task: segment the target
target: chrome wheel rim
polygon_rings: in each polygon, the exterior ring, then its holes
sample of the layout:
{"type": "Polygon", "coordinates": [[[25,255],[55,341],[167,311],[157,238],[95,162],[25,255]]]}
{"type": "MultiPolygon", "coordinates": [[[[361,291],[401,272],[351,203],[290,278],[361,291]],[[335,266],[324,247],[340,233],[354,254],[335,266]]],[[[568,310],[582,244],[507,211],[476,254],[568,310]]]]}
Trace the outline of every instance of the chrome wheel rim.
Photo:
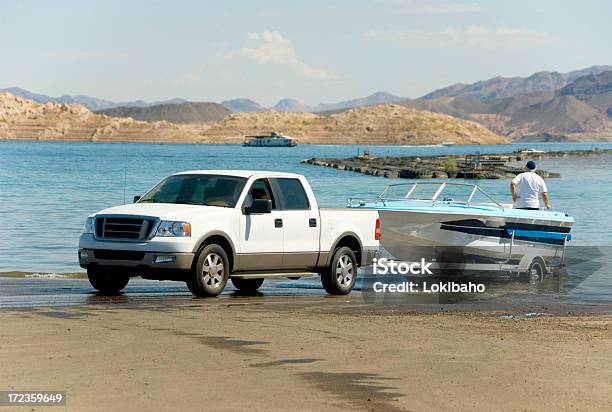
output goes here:
{"type": "Polygon", "coordinates": [[[348,255],[342,255],[338,260],[335,273],[337,281],[339,285],[345,287],[350,286],[354,276],[354,267],[353,263],[351,259],[348,255]]]}
{"type": "Polygon", "coordinates": [[[221,256],[215,253],[211,253],[206,256],[202,270],[202,275],[204,283],[211,288],[215,289],[220,287],[222,283],[224,276],[225,270],[223,260],[221,256]]]}

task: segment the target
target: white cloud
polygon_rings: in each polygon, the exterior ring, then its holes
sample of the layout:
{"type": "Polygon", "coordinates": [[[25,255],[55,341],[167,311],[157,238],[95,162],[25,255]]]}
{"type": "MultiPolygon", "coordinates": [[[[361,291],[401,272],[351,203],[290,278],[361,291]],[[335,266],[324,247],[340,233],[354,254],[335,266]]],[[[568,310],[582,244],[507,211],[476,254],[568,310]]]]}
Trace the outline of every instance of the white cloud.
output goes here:
{"type": "Polygon", "coordinates": [[[246,56],[260,63],[285,63],[289,61],[297,60],[294,49],[290,40],[286,39],[277,31],[265,31],[261,33],[248,33],[247,37],[255,43],[255,47],[246,47],[242,48],[242,53],[246,56]]]}
{"type": "Polygon", "coordinates": [[[491,29],[481,26],[468,26],[463,28],[449,27],[439,30],[373,30],[363,33],[363,37],[372,40],[390,43],[408,43],[413,42],[420,46],[431,47],[446,47],[493,48],[513,49],[553,44],[556,38],[548,34],[520,28],[508,27],[500,27],[491,29]]]}
{"type": "Polygon", "coordinates": [[[249,42],[249,47],[244,46],[241,50],[242,55],[261,64],[272,63],[285,65],[293,68],[304,76],[309,78],[325,80],[333,78],[332,74],[321,68],[311,66],[303,62],[298,59],[294,48],[290,40],[285,38],[277,31],[264,31],[260,33],[248,33],[247,38],[249,42]]]}

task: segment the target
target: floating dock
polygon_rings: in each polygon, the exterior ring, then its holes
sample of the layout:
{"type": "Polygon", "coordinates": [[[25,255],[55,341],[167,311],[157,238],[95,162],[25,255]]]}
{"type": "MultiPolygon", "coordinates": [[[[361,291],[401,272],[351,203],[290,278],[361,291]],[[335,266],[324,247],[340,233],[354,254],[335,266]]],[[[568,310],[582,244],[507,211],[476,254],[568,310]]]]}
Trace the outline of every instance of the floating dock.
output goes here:
{"type": "MultiPolygon", "coordinates": [[[[518,151],[508,154],[478,154],[435,156],[403,156],[399,157],[389,156],[376,157],[368,154],[344,159],[330,158],[314,158],[303,160],[302,163],[333,168],[389,178],[426,179],[431,178],[442,179],[446,178],[469,179],[510,179],[523,171],[523,167],[511,164],[529,159],[539,159],[544,158],[612,154],[612,150],[608,149],[602,150],[595,149],[591,150],[562,151],[552,152],[530,152],[518,151]]],[[[561,174],[538,169],[536,173],[545,178],[558,178],[561,174]]]]}

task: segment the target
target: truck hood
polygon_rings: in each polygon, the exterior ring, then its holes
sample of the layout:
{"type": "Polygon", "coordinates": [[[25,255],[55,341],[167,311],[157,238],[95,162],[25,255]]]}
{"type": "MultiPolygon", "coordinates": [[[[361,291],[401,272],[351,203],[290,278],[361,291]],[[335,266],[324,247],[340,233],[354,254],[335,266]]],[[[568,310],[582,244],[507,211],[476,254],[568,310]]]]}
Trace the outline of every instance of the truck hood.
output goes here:
{"type": "Polygon", "coordinates": [[[152,217],[157,217],[163,220],[187,220],[194,215],[201,215],[205,213],[207,217],[215,215],[221,215],[229,213],[232,209],[220,207],[179,204],[157,203],[135,203],[108,208],[95,213],[95,215],[111,214],[122,215],[132,215],[152,217]]]}

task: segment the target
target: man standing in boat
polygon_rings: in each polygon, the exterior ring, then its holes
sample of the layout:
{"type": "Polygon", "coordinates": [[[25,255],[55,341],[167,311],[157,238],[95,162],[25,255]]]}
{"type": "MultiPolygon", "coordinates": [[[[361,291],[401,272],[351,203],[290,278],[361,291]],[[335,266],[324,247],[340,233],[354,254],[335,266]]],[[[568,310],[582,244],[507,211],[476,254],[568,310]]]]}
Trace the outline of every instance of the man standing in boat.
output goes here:
{"type": "Polygon", "coordinates": [[[510,188],[513,200],[517,209],[535,210],[539,210],[540,206],[539,197],[541,193],[544,204],[547,209],[551,208],[549,201],[547,187],[543,179],[535,172],[536,168],[535,162],[530,160],[525,167],[526,171],[518,175],[511,181],[510,188]]]}

